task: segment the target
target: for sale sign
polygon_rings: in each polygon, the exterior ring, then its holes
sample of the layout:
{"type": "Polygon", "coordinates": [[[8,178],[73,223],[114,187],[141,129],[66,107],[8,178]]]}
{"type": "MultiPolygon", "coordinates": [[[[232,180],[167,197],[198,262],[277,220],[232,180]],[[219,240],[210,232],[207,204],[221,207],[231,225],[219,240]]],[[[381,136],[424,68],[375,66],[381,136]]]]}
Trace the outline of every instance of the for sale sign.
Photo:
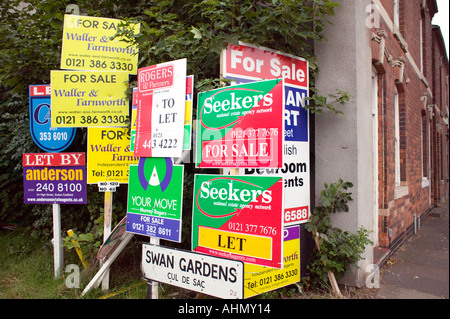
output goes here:
{"type": "Polygon", "coordinates": [[[126,93],[128,85],[128,73],[124,72],[90,71],[75,71],[57,70],[51,72],[51,92],[52,112],[51,122],[52,127],[124,127],[129,116],[129,105],[126,93]]]}
{"type": "Polygon", "coordinates": [[[239,45],[229,44],[227,48],[222,54],[222,75],[228,79],[235,79],[239,82],[243,82],[243,80],[252,81],[259,79],[263,79],[284,78],[287,85],[291,85],[301,87],[309,87],[309,81],[308,64],[305,59],[277,51],[262,47],[258,47],[248,44],[240,43],[239,45]]]}
{"type": "Polygon", "coordinates": [[[86,176],[85,153],[23,153],[23,160],[24,202],[30,204],[86,204],[87,200],[86,189],[86,176]]]}
{"type": "Polygon", "coordinates": [[[213,175],[196,175],[194,182],[194,192],[192,234],[192,250],[206,254],[239,260],[248,263],[277,268],[282,268],[283,262],[282,257],[283,245],[283,185],[282,178],[278,177],[229,176],[213,175]]]}
{"type": "Polygon", "coordinates": [[[245,272],[244,285],[244,292],[245,298],[247,298],[280,288],[300,281],[300,225],[297,225],[284,228],[284,246],[283,267],[282,269],[270,268],[249,264],[244,265],[245,272]]]}
{"type": "Polygon", "coordinates": [[[123,22],[117,19],[84,16],[70,15],[65,15],[63,32],[61,62],[61,69],[82,70],[90,70],[125,71],[131,74],[136,74],[137,69],[138,51],[137,45],[130,45],[129,42],[123,41],[124,37],[114,37],[118,31],[126,30],[137,35],[140,29],[140,24],[130,24],[127,28],[123,22]]]}
{"type": "Polygon", "coordinates": [[[212,168],[223,167],[282,167],[282,154],[284,123],[283,119],[284,101],[284,89],[283,80],[277,79],[222,88],[207,92],[200,93],[198,97],[197,118],[197,144],[196,163],[198,167],[212,168]]]}
{"type": "Polygon", "coordinates": [[[186,59],[182,59],[138,69],[138,96],[136,131],[134,154],[139,157],[180,157],[182,153],[184,136],[186,81],[186,67],[187,63],[186,59]]]}
{"type": "Polygon", "coordinates": [[[127,219],[127,223],[126,230],[129,232],[168,240],[177,242],[181,242],[182,210],[183,174],[184,165],[173,165],[172,158],[139,158],[139,165],[130,165],[130,170],[128,194],[127,219]]]}
{"type": "Polygon", "coordinates": [[[227,299],[244,299],[243,286],[243,275],[244,267],[243,263],[239,261],[209,256],[187,251],[168,248],[149,244],[143,244],[142,255],[142,266],[143,276],[148,279],[175,286],[220,298],[227,299]]]}

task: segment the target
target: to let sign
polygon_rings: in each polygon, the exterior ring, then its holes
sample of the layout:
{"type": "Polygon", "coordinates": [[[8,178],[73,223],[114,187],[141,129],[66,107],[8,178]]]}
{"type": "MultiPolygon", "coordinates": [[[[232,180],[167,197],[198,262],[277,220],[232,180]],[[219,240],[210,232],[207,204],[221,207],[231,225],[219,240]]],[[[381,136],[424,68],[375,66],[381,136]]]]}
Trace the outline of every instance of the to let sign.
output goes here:
{"type": "Polygon", "coordinates": [[[185,107],[186,85],[186,73],[187,59],[178,60],[142,68],[138,70],[138,80],[136,128],[136,135],[134,151],[135,156],[140,157],[180,157],[182,153],[184,136],[185,107]]]}
{"type": "Polygon", "coordinates": [[[23,171],[24,193],[25,203],[32,204],[86,204],[87,200],[86,189],[86,178],[85,153],[30,153],[28,154],[23,154],[23,171]]]}

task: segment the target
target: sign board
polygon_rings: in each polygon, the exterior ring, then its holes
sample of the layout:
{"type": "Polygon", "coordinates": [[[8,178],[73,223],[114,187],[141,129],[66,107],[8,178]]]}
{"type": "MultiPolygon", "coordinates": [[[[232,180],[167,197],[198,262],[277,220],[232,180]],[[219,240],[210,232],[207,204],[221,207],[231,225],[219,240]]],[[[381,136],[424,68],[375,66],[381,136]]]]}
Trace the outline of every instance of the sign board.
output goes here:
{"type": "Polygon", "coordinates": [[[173,165],[172,158],[139,158],[139,165],[130,165],[130,170],[128,194],[127,219],[126,231],[133,233],[177,242],[181,242],[182,210],[183,199],[182,197],[183,189],[184,165],[173,165]]]}
{"type": "Polygon", "coordinates": [[[97,185],[98,183],[99,192],[115,192],[117,188],[118,187],[120,186],[120,182],[114,181],[108,181],[106,182],[98,182],[97,185]]]}
{"type": "Polygon", "coordinates": [[[97,184],[106,181],[117,181],[124,184],[128,183],[129,177],[129,164],[137,164],[139,159],[134,156],[133,152],[130,151],[130,131],[126,128],[98,128],[88,127],[87,144],[87,169],[88,173],[87,184],[97,184]]]}
{"type": "Polygon", "coordinates": [[[87,204],[86,181],[85,153],[23,153],[23,160],[24,202],[28,204],[87,204]]]}
{"type": "Polygon", "coordinates": [[[241,261],[230,260],[222,258],[214,257],[187,251],[179,250],[148,244],[143,244],[141,269],[144,277],[150,280],[168,284],[219,298],[228,299],[243,299],[243,277],[244,266],[241,261]]]}
{"type": "Polygon", "coordinates": [[[228,79],[233,79],[239,82],[248,82],[263,79],[285,78],[286,85],[300,87],[309,87],[309,74],[308,63],[305,59],[277,51],[262,47],[258,47],[248,44],[239,42],[239,45],[229,44],[222,54],[221,58],[222,76],[228,79]]]}
{"type": "Polygon", "coordinates": [[[186,83],[186,73],[187,59],[178,60],[142,68],[138,70],[138,100],[137,113],[136,136],[134,154],[139,157],[181,157],[183,145],[184,134],[186,83]]]}
{"type": "Polygon", "coordinates": [[[52,127],[106,127],[110,126],[121,127],[126,126],[127,117],[129,116],[129,107],[126,93],[128,85],[128,73],[124,72],[96,71],[67,71],[53,70],[51,73],[51,90],[52,112],[51,123],[52,127]]]}
{"type": "Polygon", "coordinates": [[[239,260],[248,263],[277,268],[282,268],[283,262],[282,258],[283,244],[283,181],[281,177],[234,176],[210,175],[195,175],[194,182],[193,216],[192,227],[192,250],[210,255],[239,260]]]}
{"type": "Polygon", "coordinates": [[[309,90],[309,72],[308,61],[299,57],[262,47],[256,47],[250,44],[240,43],[238,46],[231,44],[222,52],[221,61],[222,76],[238,83],[244,83],[266,79],[283,77],[285,81],[285,87],[284,134],[285,138],[283,150],[283,166],[277,170],[257,168],[241,169],[239,174],[252,175],[267,175],[276,174],[284,177],[285,189],[285,224],[290,225],[308,222],[310,214],[310,188],[309,133],[309,112],[304,108],[309,90]]]}
{"type": "Polygon", "coordinates": [[[236,167],[282,167],[282,154],[284,123],[283,119],[284,113],[284,87],[282,79],[276,79],[232,86],[205,92],[199,93],[197,111],[197,142],[196,165],[203,168],[236,167]]]}
{"type": "Polygon", "coordinates": [[[126,234],[126,217],[124,217],[116,226],[108,237],[99,249],[97,256],[97,259],[101,260],[102,259],[110,255],[118,245],[123,239],[125,234],[126,234]]]}
{"type": "Polygon", "coordinates": [[[244,279],[244,297],[247,298],[280,288],[300,281],[300,225],[297,225],[284,228],[284,244],[283,269],[270,268],[249,264],[244,265],[245,278],[244,279]]]}
{"type": "MultiPolygon", "coordinates": [[[[125,71],[131,74],[136,74],[137,70],[138,52],[137,45],[132,45],[128,42],[123,41],[123,37],[118,37],[113,39],[116,33],[125,28],[121,25],[121,20],[105,18],[73,15],[65,15],[64,20],[61,61],[61,69],[79,70],[116,71],[125,71]]],[[[140,30],[140,24],[134,24],[127,28],[135,34],[138,34],[140,30]]]]}
{"type": "Polygon", "coordinates": [[[51,85],[30,85],[29,88],[30,123],[30,131],[34,142],[43,150],[49,152],[61,152],[67,148],[72,142],[76,133],[76,128],[57,128],[51,127],[51,103],[50,99],[51,93],[51,85]]]}

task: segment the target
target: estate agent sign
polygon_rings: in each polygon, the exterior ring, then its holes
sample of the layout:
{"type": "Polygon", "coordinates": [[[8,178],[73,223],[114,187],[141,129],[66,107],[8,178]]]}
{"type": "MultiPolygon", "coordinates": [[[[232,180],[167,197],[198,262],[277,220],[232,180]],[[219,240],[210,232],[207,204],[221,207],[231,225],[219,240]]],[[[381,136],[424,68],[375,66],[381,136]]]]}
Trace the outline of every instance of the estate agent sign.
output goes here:
{"type": "Polygon", "coordinates": [[[23,171],[24,193],[25,204],[87,204],[85,153],[23,153],[23,171]]]}
{"type": "Polygon", "coordinates": [[[284,105],[284,87],[282,78],[222,88],[206,92],[199,93],[197,111],[197,142],[196,163],[198,167],[206,168],[233,167],[282,167],[282,154],[284,123],[283,119],[284,105]]]}
{"type": "Polygon", "coordinates": [[[57,128],[51,127],[51,100],[50,102],[51,89],[51,85],[29,85],[29,92],[30,118],[30,129],[31,135],[35,143],[43,150],[49,152],[60,152],[66,149],[72,142],[75,136],[76,130],[75,128],[57,128]]]}
{"type": "Polygon", "coordinates": [[[299,57],[262,47],[256,47],[250,44],[240,43],[237,45],[230,44],[222,53],[221,60],[221,73],[223,77],[238,83],[245,83],[253,81],[283,77],[285,82],[284,135],[285,139],[283,149],[283,163],[281,169],[265,169],[261,167],[255,168],[241,169],[239,174],[254,175],[269,175],[274,174],[283,176],[285,185],[285,224],[290,225],[308,222],[310,214],[310,209],[309,124],[309,113],[304,108],[309,89],[309,73],[308,61],[299,57]]]}
{"type": "Polygon", "coordinates": [[[52,127],[106,127],[110,126],[121,127],[126,126],[126,121],[129,114],[129,107],[126,95],[128,84],[128,73],[124,72],[94,71],[77,71],[53,70],[51,73],[51,86],[52,92],[51,96],[52,106],[52,127]]]}
{"type": "MultiPolygon", "coordinates": [[[[121,20],[115,19],[95,17],[71,15],[65,15],[64,22],[61,61],[61,69],[80,70],[86,70],[125,71],[131,74],[136,74],[137,70],[138,50],[136,45],[130,45],[120,37],[114,38],[115,34],[122,29],[121,20]]],[[[129,25],[129,29],[135,34],[139,33],[140,28],[140,24],[129,25]]]]}
{"type": "Polygon", "coordinates": [[[138,100],[137,111],[136,135],[134,152],[137,157],[180,157],[182,153],[184,136],[185,109],[186,91],[186,73],[187,59],[183,59],[169,62],[138,69],[138,91],[137,96],[138,100]]]}
{"type": "Polygon", "coordinates": [[[130,165],[129,187],[128,192],[127,223],[126,230],[129,232],[168,240],[177,242],[181,242],[183,177],[184,166],[180,165],[173,165],[172,158],[139,158],[139,165],[130,165]]]}

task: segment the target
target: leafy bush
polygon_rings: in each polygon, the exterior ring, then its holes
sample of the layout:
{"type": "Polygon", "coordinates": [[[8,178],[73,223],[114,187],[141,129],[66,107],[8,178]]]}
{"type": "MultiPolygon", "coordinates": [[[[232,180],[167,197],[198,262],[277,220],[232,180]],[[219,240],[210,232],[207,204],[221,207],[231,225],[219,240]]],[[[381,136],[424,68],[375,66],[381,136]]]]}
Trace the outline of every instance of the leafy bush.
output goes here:
{"type": "Polygon", "coordinates": [[[321,193],[320,200],[321,206],[316,207],[309,221],[305,226],[306,230],[312,233],[316,240],[317,247],[314,251],[313,260],[309,266],[311,273],[311,282],[314,287],[329,285],[328,273],[333,272],[337,280],[341,278],[359,261],[363,259],[362,255],[365,250],[365,246],[373,244],[368,237],[370,232],[361,226],[356,234],[351,233],[332,226],[330,216],[331,213],[344,212],[349,212],[348,202],[352,200],[351,193],[346,191],[354,185],[341,179],[337,182],[329,185],[325,184],[325,188],[321,193]]]}

